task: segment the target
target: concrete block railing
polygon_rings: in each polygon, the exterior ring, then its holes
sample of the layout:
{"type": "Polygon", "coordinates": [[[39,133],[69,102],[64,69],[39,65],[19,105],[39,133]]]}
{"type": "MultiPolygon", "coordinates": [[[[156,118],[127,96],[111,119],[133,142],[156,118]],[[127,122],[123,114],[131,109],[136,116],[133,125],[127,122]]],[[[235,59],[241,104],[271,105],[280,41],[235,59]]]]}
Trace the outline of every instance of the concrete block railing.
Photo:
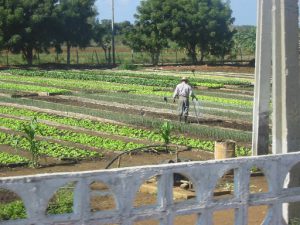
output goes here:
{"type": "Polygon", "coordinates": [[[192,162],[186,163],[139,167],[76,173],[61,173],[19,177],[0,178],[0,188],[16,193],[22,200],[26,208],[27,218],[20,220],[1,221],[0,225],[8,225],[12,224],[19,225],[94,225],[111,224],[133,225],[136,221],[155,220],[159,221],[163,225],[172,225],[175,216],[184,215],[199,215],[196,225],[212,225],[212,216],[215,211],[230,209],[235,209],[235,225],[246,225],[248,220],[248,207],[252,206],[267,205],[269,210],[263,224],[276,225],[283,224],[282,211],[284,203],[300,202],[300,187],[285,188],[286,177],[294,166],[300,162],[300,153],[291,153],[284,155],[279,155],[241,158],[218,161],[192,162]],[[46,210],[50,199],[57,190],[69,183],[75,183],[73,213],[61,215],[47,215],[46,210]],[[105,211],[92,212],[90,208],[90,200],[93,193],[89,186],[94,182],[101,182],[107,185],[114,197],[117,209],[105,211]],[[173,173],[179,173],[189,178],[193,183],[196,195],[194,199],[177,203],[173,202],[173,173]],[[153,176],[157,176],[157,202],[154,206],[134,207],[133,203],[137,192],[142,184],[153,176]],[[234,194],[233,198],[213,199],[213,193],[219,179],[231,169],[234,169],[234,194]],[[264,173],[269,186],[268,192],[251,194],[249,190],[250,170],[254,167],[261,169],[264,173]]]}

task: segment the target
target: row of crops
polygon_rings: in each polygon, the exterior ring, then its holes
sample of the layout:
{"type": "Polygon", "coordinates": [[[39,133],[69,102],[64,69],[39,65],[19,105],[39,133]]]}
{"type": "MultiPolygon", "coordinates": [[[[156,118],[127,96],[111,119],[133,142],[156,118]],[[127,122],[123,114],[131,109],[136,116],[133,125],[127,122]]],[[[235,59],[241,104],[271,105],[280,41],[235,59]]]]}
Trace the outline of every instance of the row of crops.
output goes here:
{"type": "MultiPolygon", "coordinates": [[[[146,128],[152,130],[156,130],[160,127],[163,122],[161,119],[153,117],[149,118],[140,116],[134,116],[121,112],[107,111],[88,108],[77,106],[68,105],[29,99],[15,99],[0,97],[0,101],[9,103],[13,102],[17,104],[21,108],[26,108],[27,106],[37,108],[41,110],[46,110],[50,109],[59,112],[63,111],[65,115],[69,113],[74,113],[79,114],[85,117],[90,116],[97,118],[102,118],[119,122],[128,124],[139,127],[146,128]]],[[[204,139],[218,140],[221,139],[231,139],[242,142],[247,142],[251,141],[251,132],[248,132],[240,130],[236,130],[224,129],[220,127],[208,126],[196,124],[182,124],[178,122],[174,121],[172,123],[174,131],[181,134],[185,133],[196,137],[201,137],[204,139]]]]}
{"type": "MultiPolygon", "coordinates": [[[[71,143],[76,143],[92,147],[98,148],[103,151],[98,152],[78,149],[77,148],[65,146],[54,142],[44,141],[40,141],[41,154],[60,159],[68,158],[83,159],[90,159],[99,158],[102,156],[101,152],[104,153],[107,151],[122,151],[144,146],[143,144],[131,142],[125,142],[120,140],[105,138],[96,135],[92,135],[80,132],[76,132],[52,126],[46,125],[44,121],[50,121],[65,125],[71,126],[75,128],[80,127],[92,131],[102,132],[111,136],[115,135],[142,140],[146,140],[155,143],[161,143],[163,140],[161,136],[158,132],[135,128],[124,125],[120,125],[96,122],[88,119],[78,119],[67,117],[63,117],[55,115],[11,107],[1,107],[0,110],[2,117],[0,120],[0,127],[4,127],[10,130],[18,132],[22,131],[22,127],[29,122],[23,119],[25,118],[37,117],[42,121],[39,125],[38,135],[42,137],[50,137],[56,140],[62,140],[71,143]],[[22,117],[22,119],[15,117],[22,117]]],[[[173,144],[189,146],[193,148],[209,151],[213,151],[214,146],[214,142],[190,138],[180,135],[171,135],[171,143],[173,144]]],[[[13,146],[16,139],[16,135],[1,133],[0,138],[0,144],[5,144],[13,146]]],[[[21,149],[25,151],[28,150],[29,146],[25,139],[19,136],[18,137],[21,149]]],[[[245,147],[237,146],[237,154],[243,154],[248,151],[245,147]]],[[[1,164],[10,163],[8,155],[4,156],[0,156],[7,160],[1,160],[1,164]]],[[[20,163],[25,161],[20,159],[20,163]]],[[[15,157],[13,154],[11,158],[15,157]]]]}
{"type": "MultiPolygon", "coordinates": [[[[131,73],[123,71],[116,72],[116,71],[64,71],[40,71],[18,70],[11,70],[7,72],[15,75],[35,77],[40,77],[55,78],[64,79],[87,80],[100,81],[116,83],[142,85],[147,86],[168,87],[172,87],[176,86],[178,82],[178,78],[173,76],[165,75],[164,76],[152,73],[131,73]]],[[[195,86],[201,86],[213,88],[217,88],[224,87],[224,85],[252,86],[250,81],[243,79],[220,79],[218,76],[218,79],[200,78],[192,77],[190,79],[190,83],[195,86]]]]}
{"type": "MultiPolygon", "coordinates": [[[[6,75],[0,74],[0,80],[7,82],[23,82],[22,84],[8,83],[9,89],[11,89],[15,86],[16,90],[23,91],[27,91],[31,90],[61,93],[68,93],[68,90],[78,91],[79,90],[84,92],[89,91],[93,91],[122,92],[129,92],[133,93],[137,95],[150,96],[172,96],[172,89],[167,89],[159,88],[156,86],[147,86],[127,84],[121,84],[108,82],[94,81],[87,80],[89,81],[74,80],[53,78],[29,77],[18,76],[12,75],[6,75]],[[51,86],[50,90],[46,89],[46,87],[39,87],[35,85],[44,85],[51,86]]],[[[228,104],[240,106],[245,107],[251,107],[253,103],[252,104],[251,98],[246,100],[242,99],[232,98],[219,97],[208,95],[201,95],[201,90],[197,98],[201,101],[212,102],[224,104],[228,104]]],[[[1,87],[1,89],[6,89],[6,86],[1,87]]]]}

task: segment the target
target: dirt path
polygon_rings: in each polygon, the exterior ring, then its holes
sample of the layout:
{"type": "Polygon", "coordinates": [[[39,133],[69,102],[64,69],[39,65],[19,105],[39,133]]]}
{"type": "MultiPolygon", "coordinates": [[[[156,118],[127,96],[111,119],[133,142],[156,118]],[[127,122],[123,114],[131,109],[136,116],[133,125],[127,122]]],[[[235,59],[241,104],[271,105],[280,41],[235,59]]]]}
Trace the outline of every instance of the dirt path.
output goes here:
{"type": "MultiPolygon", "coordinates": [[[[199,72],[216,72],[216,74],[220,73],[224,73],[224,72],[233,74],[246,73],[246,76],[253,76],[254,72],[254,67],[244,66],[216,66],[202,65],[194,66],[196,65],[188,66],[183,66],[179,65],[181,66],[160,66],[159,69],[162,71],[184,71],[184,72],[193,70],[199,72]]],[[[153,68],[153,69],[157,69],[158,68],[153,68]]]]}

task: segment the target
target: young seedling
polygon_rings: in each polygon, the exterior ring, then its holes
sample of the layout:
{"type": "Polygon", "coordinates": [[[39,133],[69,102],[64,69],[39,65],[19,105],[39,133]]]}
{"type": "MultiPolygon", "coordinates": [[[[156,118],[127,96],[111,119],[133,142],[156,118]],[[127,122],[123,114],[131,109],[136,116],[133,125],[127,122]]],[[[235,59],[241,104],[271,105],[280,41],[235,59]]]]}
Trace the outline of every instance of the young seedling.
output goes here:
{"type": "MultiPolygon", "coordinates": [[[[36,139],[37,132],[39,131],[38,128],[38,124],[37,119],[35,116],[30,122],[25,125],[22,126],[21,129],[25,134],[24,138],[26,139],[29,145],[29,149],[28,150],[31,155],[32,165],[35,169],[36,168],[39,166],[40,150],[39,142],[36,139]]],[[[20,142],[20,140],[17,136],[16,138],[15,136],[13,144],[15,147],[19,146],[20,142]]]]}
{"type": "Polygon", "coordinates": [[[160,133],[163,139],[164,143],[166,147],[166,151],[168,151],[168,144],[170,143],[171,139],[171,132],[173,128],[173,126],[169,123],[171,122],[164,122],[161,127],[160,129],[160,133]]]}

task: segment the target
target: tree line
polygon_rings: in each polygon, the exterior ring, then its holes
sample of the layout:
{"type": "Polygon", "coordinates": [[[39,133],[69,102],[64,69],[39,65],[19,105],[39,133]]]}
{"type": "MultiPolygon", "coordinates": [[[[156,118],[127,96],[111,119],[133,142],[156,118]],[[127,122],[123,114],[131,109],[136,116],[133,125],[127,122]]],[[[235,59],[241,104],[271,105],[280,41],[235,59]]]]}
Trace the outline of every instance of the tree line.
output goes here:
{"type": "MultiPolygon", "coordinates": [[[[228,1],[216,0],[143,0],[140,4],[135,15],[135,20],[133,24],[127,21],[115,24],[115,35],[119,37],[122,43],[128,46],[135,51],[141,51],[149,53],[153,64],[157,66],[162,50],[166,48],[183,49],[194,64],[202,62],[207,55],[223,58],[234,51],[242,60],[244,48],[253,51],[253,42],[255,50],[255,28],[245,27],[238,29],[233,26],[234,19],[228,1]]],[[[66,47],[67,57],[67,63],[70,64],[70,51],[72,47],[84,48],[94,43],[102,48],[107,62],[111,64],[111,40],[112,36],[110,19],[99,21],[97,17],[98,13],[95,6],[95,0],[0,0],[0,50],[22,55],[29,65],[33,64],[34,53],[49,52],[49,48],[54,48],[57,54],[62,53],[62,46],[66,47]]]]}

